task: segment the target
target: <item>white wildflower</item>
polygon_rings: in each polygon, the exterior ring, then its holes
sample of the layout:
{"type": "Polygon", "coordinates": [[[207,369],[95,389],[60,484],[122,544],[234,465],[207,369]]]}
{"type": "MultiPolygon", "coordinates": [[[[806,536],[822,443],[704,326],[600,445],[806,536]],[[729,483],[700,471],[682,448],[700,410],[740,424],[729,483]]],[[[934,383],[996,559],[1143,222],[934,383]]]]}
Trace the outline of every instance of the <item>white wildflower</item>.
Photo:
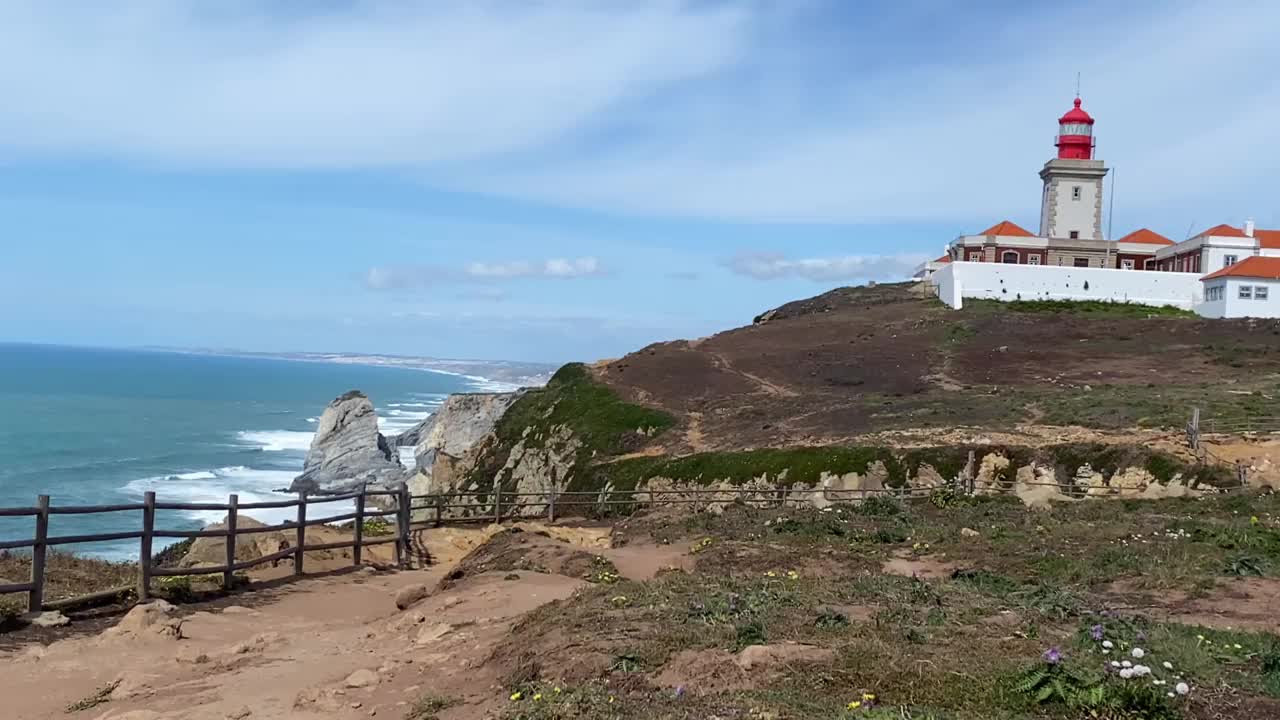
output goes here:
{"type": "Polygon", "coordinates": [[[1142,648],[1134,647],[1131,652],[1132,657],[1139,659],[1144,658],[1145,652],[1142,648]]]}
{"type": "Polygon", "coordinates": [[[1133,668],[1135,677],[1143,677],[1149,675],[1151,671],[1149,667],[1144,665],[1135,665],[1133,668]]]}
{"type": "Polygon", "coordinates": [[[1109,640],[1104,640],[1102,643],[1102,647],[1106,649],[1110,649],[1114,647],[1114,644],[1109,640]]]}
{"type": "Polygon", "coordinates": [[[1126,668],[1132,668],[1132,664],[1129,660],[1125,660],[1121,662],[1122,666],[1126,668]]]}
{"type": "Polygon", "coordinates": [[[1171,662],[1165,660],[1162,664],[1163,667],[1168,670],[1173,670],[1173,666],[1171,662]]]}
{"type": "Polygon", "coordinates": [[[1119,671],[1120,677],[1124,679],[1129,679],[1133,677],[1133,670],[1130,668],[1125,668],[1119,671]]]}
{"type": "Polygon", "coordinates": [[[1175,687],[1176,694],[1185,696],[1190,692],[1190,688],[1188,684],[1184,682],[1179,682],[1175,687]]]}
{"type": "Polygon", "coordinates": [[[1118,661],[1113,660],[1109,663],[1112,667],[1117,668],[1121,667],[1121,663],[1118,661]]]}

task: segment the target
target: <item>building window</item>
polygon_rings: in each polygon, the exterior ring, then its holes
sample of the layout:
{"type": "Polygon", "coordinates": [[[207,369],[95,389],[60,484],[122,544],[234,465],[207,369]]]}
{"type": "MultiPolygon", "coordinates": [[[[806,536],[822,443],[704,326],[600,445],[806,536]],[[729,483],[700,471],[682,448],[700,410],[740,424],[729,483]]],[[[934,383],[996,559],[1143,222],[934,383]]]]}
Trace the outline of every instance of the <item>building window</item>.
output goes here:
{"type": "Polygon", "coordinates": [[[1234,255],[1225,255],[1223,267],[1228,267],[1237,263],[1238,256],[1234,255]]]}
{"type": "Polygon", "coordinates": [[[1135,264],[1134,260],[1130,259],[1121,259],[1121,269],[1128,270],[1132,270],[1135,268],[1135,264]]]}
{"type": "Polygon", "coordinates": [[[1243,285],[1239,287],[1238,294],[1238,299],[1253,299],[1252,289],[1253,290],[1252,286],[1247,285],[1243,285]]]}
{"type": "Polygon", "coordinates": [[[1006,251],[1002,253],[1001,262],[1005,264],[1019,264],[1020,260],[1019,254],[1015,251],[1006,251]]]}
{"type": "Polygon", "coordinates": [[[982,254],[979,252],[971,252],[968,257],[969,262],[980,262],[982,259],[982,254]]]}
{"type": "Polygon", "coordinates": [[[1268,291],[1268,287],[1264,285],[1254,286],[1253,292],[1255,300],[1267,301],[1269,293],[1268,291]]]}
{"type": "Polygon", "coordinates": [[[1082,191],[1081,186],[1073,186],[1072,191],[1072,201],[1078,201],[1081,199],[1081,195],[1082,191]]]}
{"type": "Polygon", "coordinates": [[[1032,265],[1041,265],[1041,259],[1040,255],[1036,254],[1032,254],[1027,256],[1027,264],[1032,265]]]}
{"type": "Polygon", "coordinates": [[[1144,262],[1144,270],[1154,270],[1156,266],[1156,261],[1153,259],[1145,259],[1144,262]]]}
{"type": "Polygon", "coordinates": [[[1079,239],[1079,231],[1073,230],[1074,231],[1069,231],[1069,239],[1079,239]]]}
{"type": "Polygon", "coordinates": [[[1089,262],[1088,258],[1078,257],[1073,258],[1073,267],[1085,268],[1089,267],[1089,262]]]}

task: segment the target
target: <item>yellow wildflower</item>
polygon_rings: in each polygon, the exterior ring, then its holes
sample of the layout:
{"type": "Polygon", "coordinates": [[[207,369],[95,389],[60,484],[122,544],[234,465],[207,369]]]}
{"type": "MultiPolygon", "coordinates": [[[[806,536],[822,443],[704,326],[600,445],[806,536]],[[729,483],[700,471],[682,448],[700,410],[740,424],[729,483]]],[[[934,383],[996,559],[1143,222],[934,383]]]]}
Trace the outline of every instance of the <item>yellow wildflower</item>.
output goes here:
{"type": "Polygon", "coordinates": [[[847,704],[846,708],[851,711],[856,710],[862,706],[862,701],[852,701],[847,704]]]}
{"type": "Polygon", "coordinates": [[[776,572],[772,571],[767,571],[765,574],[766,577],[773,578],[777,576],[776,572]]]}
{"type": "Polygon", "coordinates": [[[543,697],[541,693],[536,693],[531,699],[536,702],[541,700],[542,698],[543,697]]]}
{"type": "Polygon", "coordinates": [[[873,693],[863,693],[862,697],[863,701],[871,702],[876,699],[876,695],[873,693]]]}
{"type": "Polygon", "coordinates": [[[792,570],[787,573],[787,577],[792,580],[798,580],[799,576],[798,572],[792,570]]]}
{"type": "Polygon", "coordinates": [[[1258,517],[1256,516],[1251,516],[1250,521],[1251,525],[1259,525],[1260,521],[1258,517]]]}
{"type": "Polygon", "coordinates": [[[560,694],[562,691],[561,687],[557,686],[553,688],[553,692],[556,694],[560,694]]]}
{"type": "Polygon", "coordinates": [[[614,703],[616,698],[614,696],[610,695],[608,699],[608,704],[612,704],[614,703]]]}
{"type": "Polygon", "coordinates": [[[522,692],[516,691],[510,695],[510,701],[519,701],[523,697],[522,692]]]}

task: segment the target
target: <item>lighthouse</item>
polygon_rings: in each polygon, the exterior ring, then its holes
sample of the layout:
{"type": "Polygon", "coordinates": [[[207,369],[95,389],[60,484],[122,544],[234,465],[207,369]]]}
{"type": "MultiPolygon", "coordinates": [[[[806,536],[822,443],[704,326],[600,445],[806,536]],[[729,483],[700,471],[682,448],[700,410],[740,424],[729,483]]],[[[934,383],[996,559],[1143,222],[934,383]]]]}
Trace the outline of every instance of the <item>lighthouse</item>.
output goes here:
{"type": "Polygon", "coordinates": [[[1095,142],[1093,131],[1095,120],[1081,106],[1081,99],[1076,96],[1072,108],[1059,118],[1054,143],[1057,149],[1056,157],[1046,162],[1039,174],[1043,184],[1040,236],[1054,240],[1102,240],[1103,179],[1108,171],[1103,162],[1094,158],[1095,142]]]}

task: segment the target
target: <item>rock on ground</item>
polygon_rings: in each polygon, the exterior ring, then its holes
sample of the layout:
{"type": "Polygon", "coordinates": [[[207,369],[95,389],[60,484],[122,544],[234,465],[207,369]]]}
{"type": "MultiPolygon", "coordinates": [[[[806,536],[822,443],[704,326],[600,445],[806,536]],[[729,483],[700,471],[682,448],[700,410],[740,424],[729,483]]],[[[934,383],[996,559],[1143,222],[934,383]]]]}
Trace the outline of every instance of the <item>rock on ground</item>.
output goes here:
{"type": "Polygon", "coordinates": [[[405,610],[430,595],[431,589],[424,584],[413,584],[403,588],[395,595],[395,602],[398,609],[405,610]]]}
{"type": "Polygon", "coordinates": [[[59,627],[64,626],[70,623],[70,619],[57,610],[42,612],[30,618],[29,622],[33,625],[45,628],[59,627]]]}
{"type": "Polygon", "coordinates": [[[374,671],[367,669],[361,669],[353,672],[344,680],[344,685],[349,688],[361,688],[370,687],[378,684],[379,680],[378,676],[374,671]]]}
{"type": "Polygon", "coordinates": [[[105,637],[127,637],[132,638],[159,637],[173,639],[182,639],[182,618],[170,617],[176,607],[163,600],[154,600],[147,603],[137,605],[131,610],[113,627],[104,632],[105,637]]]}
{"type": "Polygon", "coordinates": [[[315,435],[305,460],[302,474],[296,477],[290,487],[291,491],[338,493],[354,490],[362,485],[384,489],[390,488],[404,479],[405,471],[399,460],[397,451],[379,431],[373,403],[363,393],[354,390],[341,395],[329,404],[320,417],[315,435]]]}

